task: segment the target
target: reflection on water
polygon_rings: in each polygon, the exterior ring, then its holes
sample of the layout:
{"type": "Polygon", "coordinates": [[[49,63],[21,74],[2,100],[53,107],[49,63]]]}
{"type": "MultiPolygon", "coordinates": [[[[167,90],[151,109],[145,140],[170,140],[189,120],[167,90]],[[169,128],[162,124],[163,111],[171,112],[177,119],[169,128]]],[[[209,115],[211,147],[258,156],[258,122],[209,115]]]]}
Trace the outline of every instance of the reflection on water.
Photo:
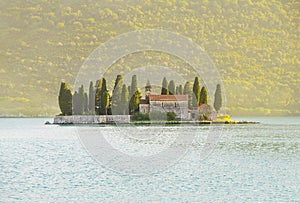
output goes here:
{"type": "MultiPolygon", "coordinates": [[[[252,118],[256,121],[262,121],[261,125],[223,125],[223,135],[213,152],[203,162],[199,156],[208,130],[208,126],[184,126],[180,128],[185,132],[197,134],[193,143],[185,143],[178,140],[172,143],[172,147],[184,147],[189,150],[176,164],[166,168],[163,172],[152,175],[138,176],[119,174],[100,165],[91,158],[80,143],[76,128],[69,126],[42,125],[47,119],[0,119],[0,201],[6,202],[17,201],[87,201],[92,202],[99,201],[118,201],[122,200],[126,202],[139,201],[198,201],[202,202],[223,201],[251,202],[255,201],[272,202],[285,202],[300,201],[299,191],[300,163],[300,118],[289,119],[285,118],[252,118]]],[[[114,126],[102,126],[103,132],[113,130],[114,126]]],[[[169,127],[168,132],[175,131],[177,127],[169,127]]],[[[149,127],[149,136],[153,136],[150,132],[156,132],[149,127]]],[[[130,131],[130,127],[124,127],[125,131],[130,131]]],[[[147,138],[144,142],[151,142],[147,138]]]]}

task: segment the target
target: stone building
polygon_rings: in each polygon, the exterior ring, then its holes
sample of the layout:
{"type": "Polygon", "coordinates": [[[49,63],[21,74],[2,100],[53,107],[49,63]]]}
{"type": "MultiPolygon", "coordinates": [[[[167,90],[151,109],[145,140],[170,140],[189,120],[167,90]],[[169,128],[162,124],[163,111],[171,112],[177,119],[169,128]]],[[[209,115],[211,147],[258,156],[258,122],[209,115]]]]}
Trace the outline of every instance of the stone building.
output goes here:
{"type": "Polygon", "coordinates": [[[146,94],[145,99],[140,100],[139,108],[139,112],[144,114],[146,113],[150,113],[154,111],[167,112],[172,112],[176,113],[176,117],[180,119],[188,119],[188,95],[152,95],[151,92],[151,86],[149,81],[148,80],[145,89],[146,94]]]}

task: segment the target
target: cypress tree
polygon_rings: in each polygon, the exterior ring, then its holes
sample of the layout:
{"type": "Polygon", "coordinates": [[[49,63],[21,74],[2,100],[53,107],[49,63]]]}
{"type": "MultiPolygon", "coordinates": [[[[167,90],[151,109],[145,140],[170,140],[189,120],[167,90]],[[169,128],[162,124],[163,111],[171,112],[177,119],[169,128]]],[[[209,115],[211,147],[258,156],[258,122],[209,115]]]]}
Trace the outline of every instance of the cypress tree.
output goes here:
{"type": "Polygon", "coordinates": [[[84,111],[84,102],[85,104],[84,99],[84,88],[82,84],[80,88],[79,86],[78,93],[79,97],[78,106],[78,111],[79,115],[82,115],[84,111]]]}
{"type": "Polygon", "coordinates": [[[113,91],[112,100],[112,113],[116,115],[122,114],[122,107],[121,98],[122,94],[123,80],[121,75],[118,75],[116,79],[113,91]]]}
{"type": "Polygon", "coordinates": [[[220,108],[221,110],[222,104],[222,100],[221,87],[219,83],[216,88],[214,100],[214,107],[217,112],[219,112],[220,108]]]}
{"type": "Polygon", "coordinates": [[[193,107],[197,107],[199,105],[200,101],[200,86],[199,82],[198,77],[195,77],[194,83],[193,86],[193,93],[194,93],[192,101],[193,107]]]}
{"type": "Polygon", "coordinates": [[[200,96],[200,105],[203,104],[207,104],[208,102],[208,94],[205,86],[204,85],[201,89],[200,96]]]}
{"type": "Polygon", "coordinates": [[[101,97],[102,83],[102,79],[98,80],[97,80],[96,84],[95,99],[95,113],[96,115],[100,115],[100,111],[101,97]]]}
{"type": "Polygon", "coordinates": [[[58,98],[60,110],[62,115],[72,115],[72,94],[68,87],[67,86],[65,82],[61,82],[61,84],[58,98]]]}
{"type": "Polygon", "coordinates": [[[128,113],[128,98],[129,92],[127,86],[124,84],[122,88],[121,103],[121,107],[122,113],[123,115],[127,115],[128,113]]]}
{"type": "Polygon", "coordinates": [[[90,81],[89,91],[89,95],[88,102],[89,100],[88,110],[90,114],[94,114],[95,108],[95,92],[94,88],[93,83],[94,82],[90,81]]]}
{"type": "Polygon", "coordinates": [[[130,89],[129,95],[130,93],[129,97],[131,98],[135,93],[138,89],[137,84],[137,77],[138,76],[134,75],[132,77],[131,85],[129,89],[130,89]]]}
{"type": "Polygon", "coordinates": [[[182,85],[179,85],[178,90],[178,94],[181,95],[183,94],[183,89],[182,85]]]}
{"type": "Polygon", "coordinates": [[[137,90],[133,96],[132,96],[130,101],[129,102],[129,113],[132,115],[137,112],[138,112],[139,108],[140,99],[141,97],[141,93],[137,90]]]}
{"type": "Polygon", "coordinates": [[[168,90],[170,95],[172,95],[176,94],[175,89],[175,84],[173,80],[171,80],[168,86],[168,90]]]}
{"type": "Polygon", "coordinates": [[[99,114],[102,115],[107,115],[107,108],[109,107],[110,101],[109,92],[108,94],[106,83],[106,79],[104,78],[102,78],[102,85],[100,93],[101,97],[100,98],[100,103],[99,114]]]}
{"type": "Polygon", "coordinates": [[[88,109],[89,106],[88,97],[87,93],[84,93],[84,113],[87,114],[89,113],[89,107],[88,109]]]}
{"type": "Polygon", "coordinates": [[[73,111],[74,115],[79,115],[81,114],[80,107],[80,97],[77,91],[75,91],[73,97],[73,111]]]}
{"type": "Polygon", "coordinates": [[[192,86],[190,82],[188,80],[185,84],[183,93],[184,95],[188,95],[188,106],[190,110],[192,107],[192,99],[193,95],[192,86]]]}
{"type": "Polygon", "coordinates": [[[163,79],[161,93],[163,95],[168,95],[169,94],[168,89],[168,82],[165,76],[163,79]]]}
{"type": "Polygon", "coordinates": [[[101,100],[100,111],[100,115],[108,115],[108,110],[107,112],[109,105],[109,95],[108,91],[104,91],[101,96],[101,100]]]}

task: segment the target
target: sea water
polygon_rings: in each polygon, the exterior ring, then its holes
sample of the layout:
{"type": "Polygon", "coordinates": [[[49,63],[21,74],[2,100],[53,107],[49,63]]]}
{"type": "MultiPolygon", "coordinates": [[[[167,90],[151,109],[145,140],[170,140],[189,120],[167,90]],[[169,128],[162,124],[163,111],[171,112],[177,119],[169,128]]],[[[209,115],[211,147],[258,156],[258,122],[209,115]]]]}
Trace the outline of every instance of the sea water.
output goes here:
{"type": "MultiPolygon", "coordinates": [[[[216,126],[222,130],[222,135],[215,140],[214,146],[205,157],[201,158],[202,145],[205,139],[200,140],[211,130],[209,126],[137,126],[71,126],[43,125],[49,118],[42,119],[20,118],[1,118],[0,123],[0,202],[64,202],[68,201],[85,202],[212,202],[300,202],[300,118],[242,118],[238,120],[246,120],[261,121],[261,124],[250,125],[226,125],[216,126]],[[123,132],[135,134],[145,128],[149,137],[156,137],[158,131],[168,132],[170,137],[179,130],[189,135],[195,135],[193,142],[181,143],[172,143],[168,146],[178,147],[183,145],[186,150],[184,154],[178,154],[178,158],[169,165],[161,170],[143,174],[123,173],[96,160],[82,143],[78,134],[78,128],[86,128],[91,131],[100,131],[105,136],[117,128],[123,132]]],[[[119,134],[111,134],[112,139],[119,134]]],[[[121,144],[117,150],[123,150],[121,144]]],[[[157,147],[162,143],[158,142],[157,147]]],[[[109,157],[109,153],[104,155],[109,157]]]]}

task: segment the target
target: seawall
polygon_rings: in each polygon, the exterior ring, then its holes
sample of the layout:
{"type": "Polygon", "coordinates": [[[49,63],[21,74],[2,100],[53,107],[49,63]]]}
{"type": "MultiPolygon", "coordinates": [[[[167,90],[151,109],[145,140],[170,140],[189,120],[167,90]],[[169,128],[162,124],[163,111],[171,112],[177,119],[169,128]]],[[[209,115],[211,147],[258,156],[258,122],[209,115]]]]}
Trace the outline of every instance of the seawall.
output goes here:
{"type": "Polygon", "coordinates": [[[54,119],[53,125],[54,124],[101,124],[120,123],[129,124],[130,122],[130,115],[75,115],[71,116],[56,116],[54,119]]]}

